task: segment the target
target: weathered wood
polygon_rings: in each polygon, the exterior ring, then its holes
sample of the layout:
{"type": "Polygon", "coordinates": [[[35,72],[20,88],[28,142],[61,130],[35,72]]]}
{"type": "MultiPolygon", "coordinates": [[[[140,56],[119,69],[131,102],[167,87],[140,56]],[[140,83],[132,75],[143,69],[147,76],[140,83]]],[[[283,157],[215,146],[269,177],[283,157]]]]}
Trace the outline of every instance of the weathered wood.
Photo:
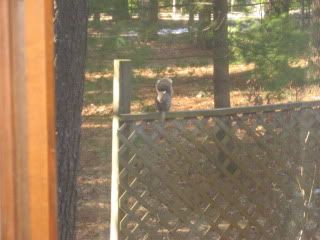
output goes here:
{"type": "Polygon", "coordinates": [[[130,112],[131,98],[131,85],[132,69],[132,65],[130,60],[115,60],[114,63],[113,95],[113,111],[114,113],[112,125],[112,169],[111,198],[112,208],[111,206],[110,235],[110,239],[119,240],[119,197],[121,193],[119,190],[119,173],[121,169],[119,165],[119,149],[121,145],[118,138],[118,133],[121,123],[118,115],[121,114],[130,112]]]}
{"type": "MultiPolygon", "coordinates": [[[[192,239],[196,238],[207,239],[284,239],[296,236],[300,226],[305,225],[312,221],[317,222],[318,217],[313,212],[306,209],[307,196],[312,196],[312,189],[316,188],[320,182],[313,165],[317,163],[320,152],[318,145],[320,137],[320,101],[286,105],[282,104],[256,108],[245,108],[190,112],[173,113],[162,125],[157,119],[149,120],[151,115],[120,114],[120,118],[124,123],[118,132],[118,137],[122,145],[118,151],[122,168],[120,185],[124,192],[120,198],[126,215],[122,218],[123,228],[120,232],[123,238],[136,239],[143,233],[149,232],[145,237],[156,238],[155,229],[168,231],[168,239],[192,239]],[[237,165],[237,169],[233,174],[228,169],[231,162],[237,165]],[[224,153],[225,161],[218,162],[218,152],[224,153]],[[158,216],[150,229],[148,218],[158,216]],[[126,126],[132,124],[130,135],[126,136],[126,126]],[[216,133],[221,130],[225,133],[223,138],[218,138],[216,133]],[[134,230],[128,233],[133,220],[136,225],[134,230]],[[138,214],[139,208],[142,204],[144,216],[138,214]],[[304,192],[303,199],[295,196],[304,192]],[[125,155],[129,153],[131,157],[128,162],[125,155]],[[161,213],[166,206],[165,218],[161,213]],[[228,148],[230,142],[234,148],[228,148]],[[183,236],[183,230],[189,233],[183,236]],[[125,181],[127,176],[131,183],[125,181]],[[139,221],[135,215],[141,216],[139,221]],[[132,204],[133,199],[138,200],[132,204]],[[169,225],[163,224],[170,221],[169,225]],[[129,116],[135,116],[132,120],[129,116]],[[309,218],[303,217],[303,213],[309,218]]],[[[315,225],[316,229],[308,230],[304,236],[314,237],[318,229],[315,225]]]]}
{"type": "MultiPolygon", "coordinates": [[[[148,191],[153,194],[159,197],[160,195],[156,194],[159,193],[157,189],[155,189],[143,175],[145,175],[146,169],[140,170],[133,168],[132,163],[133,159],[137,159],[135,154],[133,158],[128,162],[122,158],[120,160],[120,164],[125,167],[124,170],[126,170],[128,174],[135,174],[136,178],[135,184],[139,181],[148,187],[148,191]]],[[[119,184],[124,188],[126,192],[133,196],[143,204],[150,212],[154,217],[158,217],[157,215],[157,211],[152,209],[155,207],[150,205],[142,198],[142,195],[138,196],[132,189],[132,185],[128,186],[124,186],[129,182],[125,181],[119,184]]],[[[170,234],[176,238],[174,239],[179,239],[177,233],[170,231],[170,225],[168,225],[169,221],[168,217],[163,217],[158,220],[163,226],[168,229],[170,234]]],[[[178,207],[173,203],[167,203],[167,206],[172,207],[176,215],[171,214],[172,217],[176,216],[180,216],[179,211],[182,207],[178,207]]],[[[129,135],[128,141],[133,142],[137,136],[134,130],[130,136],[129,135]]],[[[187,217],[185,215],[180,217],[181,222],[185,222],[187,217]]],[[[166,203],[166,200],[164,198],[160,198],[162,203],[166,203]]],[[[126,234],[126,228],[122,229],[122,234],[126,234]]],[[[124,143],[120,149],[127,148],[127,147],[124,143]]],[[[119,150],[119,155],[126,153],[123,151],[119,150]]],[[[137,161],[142,162],[138,158],[137,161]]],[[[124,220],[122,218],[121,222],[124,220]]]]}
{"type": "Polygon", "coordinates": [[[114,68],[113,91],[113,111],[114,115],[124,114],[130,112],[131,98],[131,89],[132,69],[132,65],[131,60],[123,59],[119,59],[121,60],[115,60],[114,63],[114,68]]]}
{"type": "MultiPolygon", "coordinates": [[[[280,104],[257,106],[244,107],[228,108],[222,108],[211,110],[184,111],[170,112],[166,113],[166,120],[175,119],[186,119],[200,117],[212,117],[232,115],[239,114],[262,113],[272,112],[279,111],[287,111],[297,109],[310,108],[314,107],[319,109],[320,101],[312,101],[308,102],[301,102],[284,104],[280,104]]],[[[156,120],[160,118],[159,113],[156,112],[152,113],[142,113],[124,114],[120,114],[119,117],[124,121],[137,121],[142,120],[147,121],[156,120]]]]}
{"type": "MultiPolygon", "coordinates": [[[[216,161],[215,157],[212,152],[205,144],[201,144],[195,140],[194,136],[192,136],[189,132],[185,131],[182,127],[177,124],[174,125],[181,131],[181,134],[191,143],[197,146],[198,151],[202,152],[208,159],[210,161],[216,165],[219,169],[221,171],[232,181],[233,185],[238,187],[237,188],[241,191],[242,194],[251,194],[250,192],[246,192],[246,190],[238,180],[236,177],[236,174],[231,174],[228,170],[227,172],[226,166],[222,166],[216,161]]],[[[241,207],[237,204],[238,205],[238,209],[242,211],[245,216],[256,224],[255,225],[259,228],[260,232],[264,235],[269,239],[270,238],[269,233],[264,232],[263,230],[257,222],[258,221],[254,218],[250,217],[250,216],[251,215],[246,212],[247,210],[241,207]]],[[[260,209],[258,209],[262,206],[255,200],[255,198],[251,198],[250,201],[254,204],[260,205],[256,210],[260,211],[262,216],[264,211],[260,209]]],[[[233,199],[233,203],[235,203],[234,201],[233,199]]],[[[221,147],[220,150],[222,150],[221,147]]]]}
{"type": "MultiPolygon", "coordinates": [[[[126,139],[123,135],[119,134],[120,139],[126,144],[134,151],[136,152],[139,157],[139,158],[143,159],[145,164],[152,173],[156,176],[173,192],[175,192],[175,194],[179,196],[180,201],[184,203],[191,211],[192,212],[197,212],[196,208],[183,192],[176,186],[170,183],[177,182],[172,180],[170,181],[169,175],[155,168],[151,162],[152,158],[155,158],[150,155],[150,153],[144,152],[143,153],[138,150],[135,146],[126,139]]],[[[229,201],[238,206],[238,207],[246,217],[246,218],[255,223],[255,224],[260,230],[261,234],[267,237],[267,239],[271,239],[268,237],[268,233],[263,231],[263,230],[258,223],[257,223],[255,218],[250,217],[250,216],[246,211],[245,209],[241,207],[233,197],[228,197],[229,201]]],[[[205,221],[210,223],[210,219],[209,219],[204,215],[201,214],[203,217],[205,221]]],[[[226,196],[231,196],[230,191],[229,194],[224,195],[226,196]]],[[[196,191],[196,188],[194,188],[194,191],[196,191]]],[[[200,212],[198,209],[198,213],[200,214],[200,212]]]]}
{"type": "MultiPolygon", "coordinates": [[[[124,144],[125,144],[131,149],[136,152],[137,156],[144,161],[145,166],[146,166],[151,173],[164,183],[166,187],[172,191],[177,196],[177,200],[175,201],[182,203],[183,205],[177,209],[185,208],[186,206],[193,210],[194,210],[194,207],[190,201],[190,200],[185,198],[184,195],[178,187],[172,184],[171,183],[169,178],[168,180],[168,175],[165,175],[161,169],[158,169],[154,167],[151,161],[152,161],[152,156],[149,155],[144,152],[139,151],[135,145],[127,140],[123,135],[119,134],[119,137],[124,144]]],[[[168,207],[171,205],[169,204],[166,206],[168,207]]]]}
{"type": "MultiPolygon", "coordinates": [[[[158,214],[157,211],[154,210],[154,207],[149,204],[144,200],[143,196],[141,196],[137,195],[135,191],[131,190],[131,188],[128,188],[127,190],[129,194],[135,197],[140,203],[141,204],[149,210],[151,215],[155,218],[159,217],[156,215],[158,214]]],[[[172,227],[168,224],[170,220],[168,217],[161,216],[163,217],[159,219],[159,223],[165,228],[169,229],[172,227]]],[[[174,232],[173,231],[169,231],[169,234],[173,236],[176,239],[178,239],[178,235],[174,232]]]]}
{"type": "MultiPolygon", "coordinates": [[[[228,171],[226,171],[228,166],[230,164],[225,164],[224,168],[225,170],[223,172],[228,175],[227,176],[231,178],[235,185],[239,186],[238,187],[242,192],[247,194],[250,198],[252,203],[256,204],[257,208],[261,213],[261,215],[268,215],[273,217],[273,221],[277,221],[279,225],[280,224],[279,220],[279,216],[275,213],[271,213],[267,206],[260,202],[256,200],[255,196],[249,192],[247,192],[245,186],[241,183],[238,182],[234,177],[232,172],[228,171]]],[[[221,152],[223,152],[227,158],[228,159],[232,162],[233,162],[238,165],[237,171],[241,171],[243,175],[250,177],[245,168],[241,167],[241,163],[234,154],[227,149],[212,132],[207,133],[213,140],[221,152]]],[[[261,186],[261,180],[252,178],[251,176],[252,181],[256,184],[257,188],[261,186]]],[[[204,126],[200,123],[196,123],[196,124],[202,131],[206,130],[204,126]]],[[[209,151],[208,154],[206,155],[209,155],[209,151]]]]}
{"type": "MultiPolygon", "coordinates": [[[[235,158],[236,161],[239,167],[244,173],[244,174],[248,174],[251,179],[262,189],[262,191],[266,192],[271,202],[271,197],[275,194],[280,194],[271,190],[270,187],[274,181],[275,182],[278,183],[276,179],[273,175],[270,170],[265,164],[263,161],[259,160],[255,161],[259,166],[264,171],[267,176],[267,178],[263,179],[259,179],[259,178],[256,174],[252,174],[248,171],[245,171],[246,163],[242,163],[242,164],[238,162],[237,158],[235,158]]],[[[241,147],[242,143],[241,142],[227,127],[219,118],[216,118],[215,121],[238,146],[241,147]]],[[[254,155],[251,151],[248,151],[248,155],[251,160],[254,161],[256,157],[254,155]]],[[[279,202],[278,197],[276,200],[278,204],[283,204],[283,202],[279,202]]]]}
{"type": "MultiPolygon", "coordinates": [[[[183,179],[187,182],[191,189],[186,191],[185,197],[190,198],[193,196],[191,195],[198,195],[201,199],[206,201],[206,203],[211,205],[213,209],[218,209],[220,214],[219,218],[227,217],[227,210],[222,208],[214,202],[214,200],[209,197],[206,193],[208,193],[210,189],[209,189],[204,186],[199,186],[185,178],[188,176],[188,172],[175,164],[175,160],[179,159],[179,156],[176,156],[176,158],[170,158],[170,161],[167,162],[170,167],[170,169],[175,170],[176,174],[182,179],[183,179]]],[[[179,146],[181,146],[170,139],[169,133],[165,133],[162,128],[158,127],[156,129],[165,140],[169,142],[169,144],[173,144],[182,155],[184,155],[185,159],[192,162],[189,156],[184,154],[186,151],[186,149],[182,150],[179,146]]],[[[162,149],[153,144],[151,140],[141,132],[137,131],[137,132],[145,141],[146,145],[150,146],[150,151],[155,152],[162,158],[166,157],[169,158],[165,153],[163,153],[162,149]]],[[[208,223],[212,230],[220,234],[221,239],[225,239],[226,232],[222,232],[215,223],[217,221],[214,219],[209,219],[208,223]]],[[[237,228],[241,230],[238,225],[236,219],[228,219],[232,227],[237,228]]],[[[209,211],[202,212],[199,208],[199,213],[206,219],[205,215],[208,214],[209,211]]],[[[200,202],[196,202],[192,204],[197,207],[200,202]]],[[[199,172],[202,171],[198,168],[199,172]]],[[[198,166],[193,166],[196,168],[198,166]]]]}

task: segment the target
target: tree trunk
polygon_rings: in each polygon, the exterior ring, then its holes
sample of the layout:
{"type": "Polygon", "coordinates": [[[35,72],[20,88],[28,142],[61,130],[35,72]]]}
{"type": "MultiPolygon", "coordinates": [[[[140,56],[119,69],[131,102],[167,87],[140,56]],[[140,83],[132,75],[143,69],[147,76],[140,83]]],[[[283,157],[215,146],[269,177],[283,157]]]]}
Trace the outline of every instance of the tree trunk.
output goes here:
{"type": "Polygon", "coordinates": [[[98,12],[97,12],[93,14],[93,20],[94,22],[99,23],[100,21],[101,14],[98,12]]]}
{"type": "Polygon", "coordinates": [[[140,0],[139,4],[140,12],[140,19],[143,23],[150,24],[155,23],[158,21],[158,17],[159,7],[158,0],[140,0]]]}
{"type": "Polygon", "coordinates": [[[214,100],[215,108],[228,107],[230,106],[230,88],[229,65],[229,60],[228,37],[228,28],[227,21],[228,5],[228,1],[226,0],[217,1],[213,0],[213,6],[214,20],[213,29],[214,33],[213,48],[213,60],[214,74],[213,78],[214,92],[214,100]]]}
{"type": "Polygon", "coordinates": [[[196,37],[198,33],[198,32],[194,31],[196,30],[195,26],[196,27],[195,21],[194,19],[196,11],[196,6],[194,0],[188,0],[187,5],[187,10],[189,15],[188,22],[188,30],[190,38],[190,41],[195,44],[196,44],[197,39],[196,37]]]}
{"type": "Polygon", "coordinates": [[[311,30],[312,28],[311,35],[311,49],[312,53],[310,61],[311,68],[310,75],[313,80],[315,80],[319,81],[320,79],[320,0],[313,0],[312,7],[313,10],[312,13],[311,30]]]}
{"type": "Polygon", "coordinates": [[[143,26],[142,35],[142,39],[147,41],[154,40],[158,37],[157,34],[157,26],[156,24],[158,20],[158,0],[139,0],[139,18],[144,27],[143,26]]]}
{"type": "Polygon", "coordinates": [[[79,149],[81,125],[81,113],[83,102],[84,76],[85,65],[87,28],[87,7],[86,0],[55,0],[55,17],[54,21],[55,27],[55,67],[56,89],[56,121],[57,143],[58,177],[58,203],[59,237],[60,240],[69,240],[74,239],[75,220],[76,200],[77,202],[76,180],[77,170],[79,159],[79,149]]]}
{"type": "Polygon", "coordinates": [[[126,20],[130,19],[129,10],[129,5],[128,0],[114,0],[114,8],[113,19],[116,20],[126,20]]]}
{"type": "Polygon", "coordinates": [[[194,1],[192,0],[188,0],[188,4],[187,8],[189,16],[188,21],[188,26],[191,27],[193,26],[194,22],[195,8],[194,1]]]}
{"type": "Polygon", "coordinates": [[[150,22],[155,23],[157,23],[158,19],[159,8],[159,4],[158,0],[151,0],[150,3],[150,22]]]}
{"type": "Polygon", "coordinates": [[[197,37],[196,41],[197,43],[201,48],[208,49],[212,47],[212,37],[210,40],[210,34],[208,34],[211,29],[211,19],[212,7],[209,5],[202,5],[200,10],[199,13],[199,18],[197,32],[197,37]]]}
{"type": "Polygon", "coordinates": [[[291,0],[269,0],[269,4],[265,7],[267,7],[266,11],[266,15],[269,16],[278,16],[284,13],[289,13],[290,6],[291,2],[291,0]]]}
{"type": "Polygon", "coordinates": [[[305,27],[305,0],[300,0],[300,12],[301,16],[300,23],[302,28],[305,27]]]}

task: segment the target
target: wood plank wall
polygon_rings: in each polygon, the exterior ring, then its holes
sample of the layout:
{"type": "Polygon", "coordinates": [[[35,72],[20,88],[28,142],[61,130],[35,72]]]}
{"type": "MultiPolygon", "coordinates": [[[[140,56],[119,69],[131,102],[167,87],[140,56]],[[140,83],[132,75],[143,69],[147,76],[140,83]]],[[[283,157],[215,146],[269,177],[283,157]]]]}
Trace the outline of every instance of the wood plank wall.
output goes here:
{"type": "Polygon", "coordinates": [[[57,239],[56,208],[56,181],[54,95],[53,60],[53,17],[52,12],[53,4],[52,0],[0,0],[0,7],[0,137],[0,240],[30,239],[35,240],[57,239]]]}

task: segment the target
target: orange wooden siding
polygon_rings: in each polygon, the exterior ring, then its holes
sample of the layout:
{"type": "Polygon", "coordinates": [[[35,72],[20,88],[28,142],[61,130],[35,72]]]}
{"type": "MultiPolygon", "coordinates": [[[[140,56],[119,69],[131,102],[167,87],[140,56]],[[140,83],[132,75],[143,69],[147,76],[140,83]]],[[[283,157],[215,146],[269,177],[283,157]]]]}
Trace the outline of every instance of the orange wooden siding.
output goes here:
{"type": "Polygon", "coordinates": [[[57,239],[56,188],[55,132],[55,118],[53,62],[53,0],[1,0],[0,5],[0,102],[1,106],[0,117],[0,158],[0,240],[24,239],[40,240],[52,240],[57,239]]]}

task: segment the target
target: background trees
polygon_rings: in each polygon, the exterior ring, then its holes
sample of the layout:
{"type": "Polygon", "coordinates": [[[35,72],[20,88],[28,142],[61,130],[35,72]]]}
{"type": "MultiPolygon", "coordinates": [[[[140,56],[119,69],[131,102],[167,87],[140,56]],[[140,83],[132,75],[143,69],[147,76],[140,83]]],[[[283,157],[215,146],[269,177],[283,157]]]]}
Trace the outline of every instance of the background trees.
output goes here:
{"type": "MultiPolygon", "coordinates": [[[[247,63],[253,63],[257,66],[251,75],[254,82],[259,82],[260,87],[279,92],[283,86],[301,86],[302,82],[307,80],[306,69],[296,65],[299,60],[308,59],[308,47],[311,0],[283,0],[279,1],[269,0],[265,2],[254,0],[212,1],[212,3],[189,0],[176,0],[175,5],[175,16],[188,14],[188,21],[175,19],[176,25],[171,20],[170,25],[185,27],[187,22],[189,39],[195,47],[204,50],[211,49],[215,59],[214,63],[215,73],[219,75],[219,63],[223,57],[230,60],[221,65],[227,65],[231,61],[243,61],[247,63]],[[228,20],[228,11],[232,17],[228,20]]],[[[131,52],[137,63],[142,63],[143,59],[147,59],[151,52],[147,41],[158,41],[162,39],[157,33],[162,26],[166,26],[169,21],[157,21],[161,14],[173,14],[172,10],[173,2],[169,0],[130,0],[128,4],[129,14],[134,21],[143,24],[138,29],[138,41],[142,40],[137,48],[131,48],[127,55],[132,59],[131,52]]],[[[129,45],[134,42],[127,38],[119,37],[116,41],[118,45],[129,45]]],[[[123,14],[111,6],[115,22],[121,23],[121,19],[115,16],[123,14]]],[[[230,87],[228,81],[222,80],[223,92],[230,87]]],[[[216,88],[215,96],[222,92],[217,81],[215,82],[216,88]]],[[[215,77],[215,79],[225,79],[227,75],[223,73],[224,77],[215,77]]],[[[126,28],[126,24],[117,24],[122,28],[126,28]]],[[[310,68],[313,60],[310,60],[310,68]]],[[[228,72],[226,66],[224,72],[228,72]]]]}

